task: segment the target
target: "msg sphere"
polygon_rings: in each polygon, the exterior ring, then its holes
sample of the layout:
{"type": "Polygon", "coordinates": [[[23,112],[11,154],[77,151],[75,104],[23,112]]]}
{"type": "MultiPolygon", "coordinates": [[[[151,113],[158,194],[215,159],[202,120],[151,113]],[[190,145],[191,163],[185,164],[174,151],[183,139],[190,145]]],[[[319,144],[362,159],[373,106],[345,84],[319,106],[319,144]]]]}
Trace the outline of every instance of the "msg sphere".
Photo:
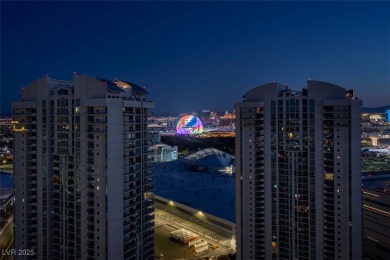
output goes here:
{"type": "Polygon", "coordinates": [[[176,127],[176,133],[182,135],[197,135],[202,134],[203,130],[203,124],[199,118],[195,116],[191,115],[186,115],[180,119],[176,127]]]}

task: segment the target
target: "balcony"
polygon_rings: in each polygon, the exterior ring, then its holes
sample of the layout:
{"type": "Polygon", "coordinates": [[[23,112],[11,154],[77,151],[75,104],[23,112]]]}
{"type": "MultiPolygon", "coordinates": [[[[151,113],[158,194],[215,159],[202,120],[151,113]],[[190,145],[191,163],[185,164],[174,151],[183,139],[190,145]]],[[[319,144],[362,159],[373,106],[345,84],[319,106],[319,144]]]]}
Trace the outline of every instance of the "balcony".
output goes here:
{"type": "Polygon", "coordinates": [[[144,192],[151,191],[154,189],[153,185],[144,185],[143,190],[144,192]]]}
{"type": "Polygon", "coordinates": [[[128,204],[130,205],[125,205],[124,207],[124,211],[125,215],[129,215],[136,210],[136,205],[134,204],[128,204]]]}
{"type": "Polygon", "coordinates": [[[130,218],[128,217],[126,217],[124,223],[125,227],[127,225],[133,224],[136,220],[137,219],[135,216],[130,218]]]}
{"type": "Polygon", "coordinates": [[[94,249],[95,244],[94,241],[88,241],[87,246],[89,247],[87,248],[94,249]]]}
{"type": "Polygon", "coordinates": [[[87,230],[90,232],[94,232],[94,225],[90,224],[87,225],[87,230]]]}
{"type": "Polygon", "coordinates": [[[143,214],[145,215],[149,214],[154,213],[154,208],[148,207],[143,210],[143,214]]]}
{"type": "Polygon", "coordinates": [[[144,205],[145,207],[152,206],[154,205],[154,201],[150,200],[146,200],[145,202],[144,200],[144,205]]]}
{"type": "Polygon", "coordinates": [[[135,192],[125,192],[125,196],[122,198],[125,200],[129,200],[130,199],[135,198],[136,194],[135,192]]]}
{"type": "Polygon", "coordinates": [[[126,150],[130,149],[135,148],[135,145],[133,144],[124,144],[124,149],[126,150]]]}
{"type": "Polygon", "coordinates": [[[126,225],[124,228],[124,233],[130,233],[135,231],[136,229],[136,225],[134,224],[130,224],[132,225],[126,225]]]}
{"type": "Polygon", "coordinates": [[[153,176],[154,173],[153,170],[146,170],[144,175],[145,177],[152,176],[153,176]]]}
{"type": "Polygon", "coordinates": [[[135,153],[133,152],[127,152],[129,153],[124,153],[123,156],[124,159],[128,159],[132,157],[135,157],[135,153]]]}
{"type": "Polygon", "coordinates": [[[135,132],[135,129],[130,127],[124,127],[124,131],[123,129],[124,133],[131,133],[135,132]]]}
{"type": "Polygon", "coordinates": [[[145,247],[144,246],[144,251],[143,258],[146,259],[150,259],[153,255],[154,244],[154,240],[149,240],[151,244],[150,244],[145,247]]]}
{"type": "Polygon", "coordinates": [[[143,236],[144,240],[143,238],[144,241],[143,242],[144,244],[148,244],[148,242],[151,242],[155,240],[149,238],[152,236],[153,236],[154,230],[152,229],[147,229],[147,230],[143,232],[143,236]]]}
{"type": "Polygon", "coordinates": [[[136,242],[134,241],[135,242],[130,241],[132,242],[125,243],[124,250],[125,254],[128,253],[132,253],[135,247],[136,247],[136,242]]]}
{"type": "Polygon", "coordinates": [[[88,127],[86,131],[86,132],[90,132],[94,133],[99,132],[106,132],[106,128],[104,127],[99,127],[101,128],[95,127],[96,128],[90,127],[88,127]]]}
{"type": "Polygon", "coordinates": [[[146,229],[154,227],[154,223],[155,222],[151,221],[144,224],[144,229],[146,229]]]}

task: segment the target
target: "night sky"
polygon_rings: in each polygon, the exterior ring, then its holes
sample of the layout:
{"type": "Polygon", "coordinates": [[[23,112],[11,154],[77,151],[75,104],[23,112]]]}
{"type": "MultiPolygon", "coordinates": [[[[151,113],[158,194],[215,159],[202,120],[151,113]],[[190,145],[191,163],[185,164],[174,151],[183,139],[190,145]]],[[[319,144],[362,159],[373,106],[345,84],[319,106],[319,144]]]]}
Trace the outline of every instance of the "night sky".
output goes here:
{"type": "Polygon", "coordinates": [[[20,89],[30,82],[47,74],[54,79],[72,80],[73,71],[95,77],[118,78],[145,86],[150,93],[149,99],[156,100],[155,113],[166,112],[189,112],[207,109],[214,111],[232,110],[235,102],[240,101],[243,94],[249,89],[268,82],[277,81],[298,90],[305,86],[308,78],[330,82],[356,91],[357,96],[363,100],[364,106],[373,107],[390,104],[390,2],[384,2],[168,2],[2,2],[1,8],[1,114],[11,114],[11,101],[19,99],[20,89]]]}

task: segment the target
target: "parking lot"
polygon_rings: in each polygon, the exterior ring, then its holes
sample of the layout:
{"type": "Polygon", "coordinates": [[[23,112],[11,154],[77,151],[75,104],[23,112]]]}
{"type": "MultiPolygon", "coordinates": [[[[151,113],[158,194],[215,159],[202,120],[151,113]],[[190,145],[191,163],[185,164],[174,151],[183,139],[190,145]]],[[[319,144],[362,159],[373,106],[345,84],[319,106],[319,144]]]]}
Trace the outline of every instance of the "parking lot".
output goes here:
{"type": "MultiPolygon", "coordinates": [[[[170,232],[179,229],[183,228],[188,228],[175,221],[176,217],[172,216],[170,219],[169,213],[164,213],[163,215],[159,214],[156,214],[155,221],[155,253],[156,259],[174,260],[181,259],[233,259],[228,257],[229,248],[215,241],[209,239],[205,237],[200,233],[198,233],[201,237],[202,240],[206,240],[209,245],[209,249],[206,251],[195,255],[193,248],[180,242],[170,238],[170,232]]],[[[192,226],[190,231],[194,231],[196,227],[192,226]]]]}

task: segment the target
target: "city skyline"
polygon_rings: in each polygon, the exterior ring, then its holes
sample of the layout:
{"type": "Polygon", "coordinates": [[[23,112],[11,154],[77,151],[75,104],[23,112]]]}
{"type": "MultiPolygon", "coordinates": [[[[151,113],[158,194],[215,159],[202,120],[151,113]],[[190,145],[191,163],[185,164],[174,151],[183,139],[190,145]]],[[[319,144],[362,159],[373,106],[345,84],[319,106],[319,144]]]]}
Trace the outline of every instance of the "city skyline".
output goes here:
{"type": "Polygon", "coordinates": [[[118,2],[113,3],[101,2],[90,3],[84,2],[1,2],[2,31],[1,102],[0,114],[11,114],[11,102],[18,99],[22,88],[35,79],[47,75],[55,79],[72,79],[73,72],[98,77],[126,79],[147,88],[151,99],[156,101],[155,113],[170,112],[186,112],[208,109],[215,111],[231,110],[242,95],[242,89],[252,88],[268,82],[276,81],[298,90],[305,86],[301,83],[308,79],[324,80],[356,91],[366,107],[387,105],[390,98],[390,80],[388,75],[390,71],[390,4],[385,2],[340,2],[336,3],[284,2],[118,2]]]}

